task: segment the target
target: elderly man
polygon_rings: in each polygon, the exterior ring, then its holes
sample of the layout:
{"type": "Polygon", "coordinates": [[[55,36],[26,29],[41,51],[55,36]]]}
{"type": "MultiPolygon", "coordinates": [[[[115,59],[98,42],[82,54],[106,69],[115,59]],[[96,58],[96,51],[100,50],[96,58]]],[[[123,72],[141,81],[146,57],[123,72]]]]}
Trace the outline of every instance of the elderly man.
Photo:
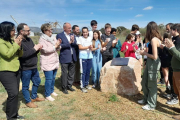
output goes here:
{"type": "Polygon", "coordinates": [[[63,27],[64,31],[63,32],[58,34],[57,37],[58,40],[59,38],[63,41],[62,42],[60,46],[61,47],[59,59],[61,64],[61,71],[62,71],[61,75],[61,79],[62,91],[64,94],[68,94],[68,93],[67,89],[71,91],[76,91],[72,88],[73,80],[74,82],[75,66],[75,62],[77,61],[76,54],[76,49],[77,47],[76,40],[73,34],[71,34],[71,24],[69,23],[64,23],[63,27]]]}

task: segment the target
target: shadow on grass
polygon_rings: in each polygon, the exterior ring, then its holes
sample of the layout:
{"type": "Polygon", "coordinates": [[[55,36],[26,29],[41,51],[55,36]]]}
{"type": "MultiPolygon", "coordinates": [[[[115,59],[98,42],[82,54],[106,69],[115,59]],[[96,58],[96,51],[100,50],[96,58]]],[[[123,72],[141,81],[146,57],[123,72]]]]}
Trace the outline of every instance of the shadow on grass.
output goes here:
{"type": "MultiPolygon", "coordinates": [[[[167,117],[172,118],[169,116],[178,115],[173,112],[178,112],[179,114],[180,110],[180,109],[175,107],[171,107],[165,104],[160,103],[162,102],[157,101],[157,105],[155,111],[148,111],[151,112],[162,114],[167,117]]],[[[138,93],[140,94],[130,96],[126,95],[120,95],[120,96],[125,98],[137,104],[138,104],[137,101],[143,98],[143,94],[142,94],[138,93]]],[[[164,93],[161,91],[162,90],[158,88],[158,91],[160,91],[160,94],[159,92],[157,97],[161,96],[161,97],[165,99],[166,98],[162,97],[164,93]]],[[[142,109],[141,107],[140,109],[142,109]]]]}
{"type": "MultiPolygon", "coordinates": [[[[22,101],[23,97],[24,96],[20,93],[22,92],[19,92],[18,97],[18,111],[20,107],[21,102],[20,104],[20,101],[22,101]]],[[[2,106],[2,110],[6,113],[6,108],[7,98],[2,104],[3,108],[2,106]]]]}

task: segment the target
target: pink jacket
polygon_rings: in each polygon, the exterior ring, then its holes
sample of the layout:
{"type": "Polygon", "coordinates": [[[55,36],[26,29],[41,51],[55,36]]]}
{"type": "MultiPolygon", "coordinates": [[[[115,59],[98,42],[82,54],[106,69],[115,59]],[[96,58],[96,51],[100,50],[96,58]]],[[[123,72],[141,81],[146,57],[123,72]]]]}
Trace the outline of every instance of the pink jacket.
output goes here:
{"type": "MultiPolygon", "coordinates": [[[[39,42],[42,46],[43,44],[43,47],[40,51],[41,55],[40,56],[40,64],[41,70],[46,71],[51,71],[59,68],[59,57],[57,52],[54,48],[54,45],[50,42],[42,38],[40,38],[39,42]]],[[[57,41],[54,37],[54,42],[56,43],[57,41]]]]}

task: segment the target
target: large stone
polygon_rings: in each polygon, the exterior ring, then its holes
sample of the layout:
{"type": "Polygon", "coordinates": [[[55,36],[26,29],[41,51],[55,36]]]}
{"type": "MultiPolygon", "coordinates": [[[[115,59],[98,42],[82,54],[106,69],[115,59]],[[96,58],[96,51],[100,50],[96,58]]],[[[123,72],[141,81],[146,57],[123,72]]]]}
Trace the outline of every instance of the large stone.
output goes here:
{"type": "Polygon", "coordinates": [[[134,58],[130,57],[129,56],[129,61],[127,66],[111,66],[111,63],[112,61],[107,62],[103,67],[101,70],[100,82],[101,86],[101,91],[104,92],[113,93],[121,95],[123,94],[126,95],[134,95],[138,94],[141,90],[141,66],[139,61],[134,58]]]}

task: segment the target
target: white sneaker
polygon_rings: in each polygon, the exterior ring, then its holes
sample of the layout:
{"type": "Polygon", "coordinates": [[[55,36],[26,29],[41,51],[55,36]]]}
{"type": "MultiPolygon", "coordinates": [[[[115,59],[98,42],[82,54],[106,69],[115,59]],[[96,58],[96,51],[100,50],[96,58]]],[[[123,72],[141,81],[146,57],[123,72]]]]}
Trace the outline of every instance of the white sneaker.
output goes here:
{"type": "Polygon", "coordinates": [[[176,98],[173,98],[169,100],[165,103],[167,104],[172,105],[174,105],[179,103],[179,100],[176,98]]]}
{"type": "Polygon", "coordinates": [[[82,92],[85,93],[87,93],[87,89],[86,88],[82,88],[82,92]]]}
{"type": "Polygon", "coordinates": [[[46,100],[50,101],[54,101],[55,99],[50,96],[45,98],[47,99],[46,100]]]}
{"type": "Polygon", "coordinates": [[[50,94],[54,96],[56,96],[54,97],[58,96],[58,94],[54,92],[50,94]]]}
{"type": "Polygon", "coordinates": [[[156,110],[153,108],[151,108],[148,104],[144,106],[143,105],[142,109],[147,110],[156,110]]]}
{"type": "Polygon", "coordinates": [[[93,89],[89,86],[84,87],[89,90],[93,89]]]}
{"type": "Polygon", "coordinates": [[[93,88],[97,87],[96,86],[95,83],[92,87],[93,88]]]}
{"type": "Polygon", "coordinates": [[[145,104],[144,100],[142,99],[143,100],[138,100],[138,103],[141,104],[145,104]]]}

